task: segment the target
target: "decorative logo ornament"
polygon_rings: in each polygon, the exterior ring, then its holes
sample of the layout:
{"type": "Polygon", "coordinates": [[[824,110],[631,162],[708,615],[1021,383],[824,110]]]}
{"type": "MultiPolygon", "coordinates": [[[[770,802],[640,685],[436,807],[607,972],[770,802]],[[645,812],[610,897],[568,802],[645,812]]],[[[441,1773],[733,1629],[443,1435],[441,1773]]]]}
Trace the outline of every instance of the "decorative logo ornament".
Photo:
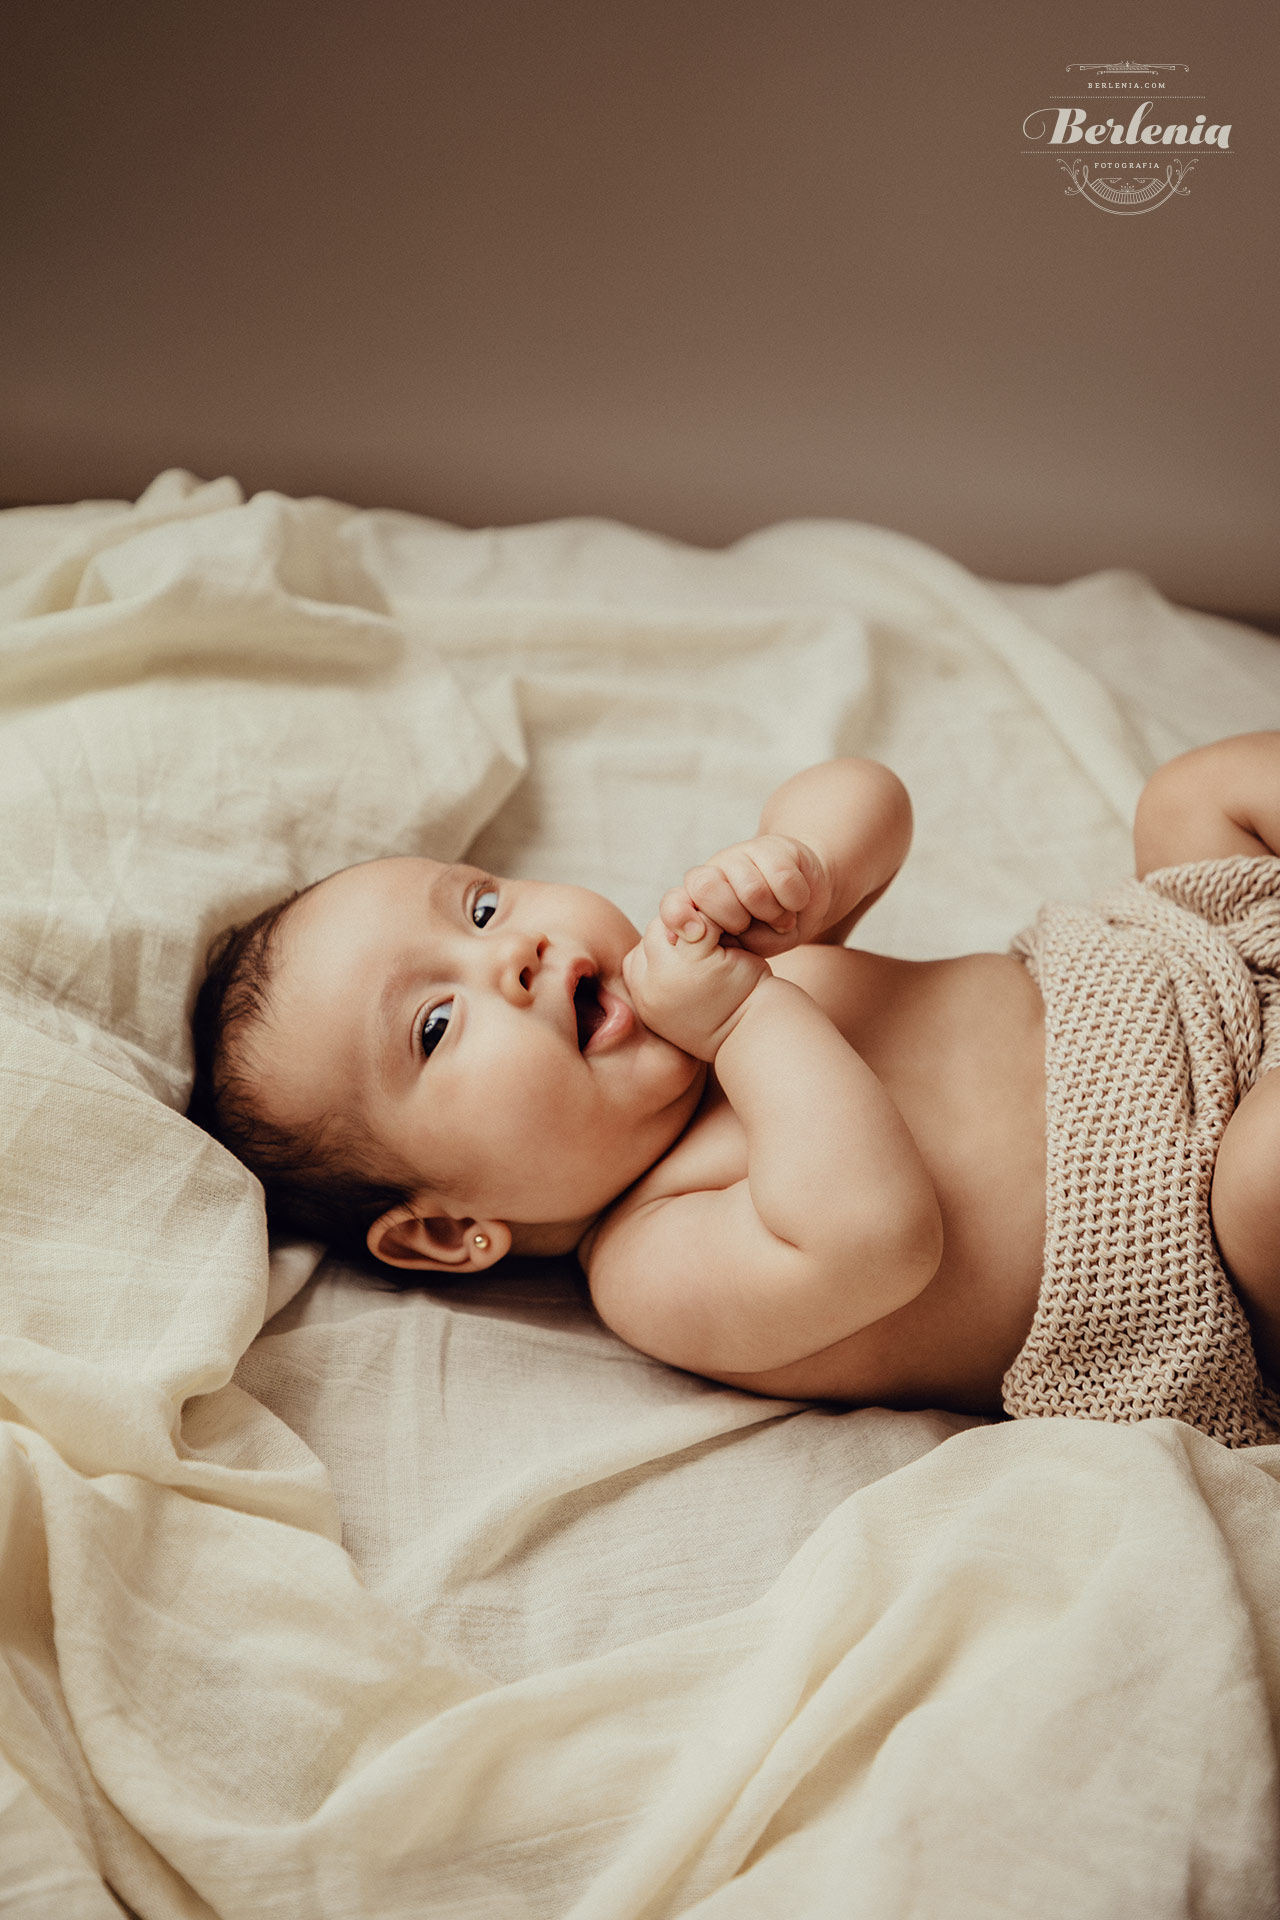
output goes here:
{"type": "Polygon", "coordinates": [[[1065,72],[1098,76],[1077,82],[1084,92],[1050,95],[1053,104],[1033,110],[1021,123],[1025,140],[1035,143],[1023,152],[1043,154],[1056,150],[1057,165],[1072,183],[1063,190],[1068,198],[1081,198],[1098,211],[1126,218],[1148,213],[1192,191],[1184,182],[1203,153],[1227,154],[1232,130],[1231,122],[1210,122],[1208,111],[1195,109],[1203,94],[1169,91],[1170,82],[1161,76],[1189,73],[1186,62],[1070,62],[1065,72]],[[1079,146],[1108,149],[1092,161],[1079,154],[1064,158],[1060,149],[1079,146]],[[1100,117],[1103,103],[1119,107],[1123,98],[1124,112],[1100,117]],[[1172,150],[1198,147],[1196,160],[1172,150]],[[1172,110],[1174,117],[1164,122],[1153,117],[1172,110]],[[1169,150],[1165,163],[1159,150],[1169,150]]]}
{"type": "Polygon", "coordinates": [[[1186,63],[1141,63],[1127,61],[1116,63],[1069,63],[1065,71],[1099,72],[1111,75],[1152,75],[1158,72],[1189,71],[1186,63]]]}
{"type": "Polygon", "coordinates": [[[1090,174],[1088,162],[1059,160],[1058,165],[1072,178],[1073,186],[1064,190],[1069,194],[1078,193],[1105,212],[1120,215],[1134,215],[1152,211],[1174,195],[1188,196],[1190,189],[1181,185],[1181,181],[1196,163],[1175,163],[1165,168],[1163,177],[1156,174],[1119,175],[1112,173],[1090,174]]]}

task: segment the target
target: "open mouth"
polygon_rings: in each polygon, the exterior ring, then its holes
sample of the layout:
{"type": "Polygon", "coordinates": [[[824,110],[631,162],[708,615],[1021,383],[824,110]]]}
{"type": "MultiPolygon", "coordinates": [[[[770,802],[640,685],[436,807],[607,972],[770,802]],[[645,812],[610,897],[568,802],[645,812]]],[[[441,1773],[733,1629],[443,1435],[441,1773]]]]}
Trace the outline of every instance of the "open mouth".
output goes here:
{"type": "Polygon", "coordinates": [[[588,974],[579,979],[575,985],[573,997],[579,1050],[585,1051],[594,1035],[604,1023],[607,1016],[599,996],[599,980],[595,976],[588,974]]]}

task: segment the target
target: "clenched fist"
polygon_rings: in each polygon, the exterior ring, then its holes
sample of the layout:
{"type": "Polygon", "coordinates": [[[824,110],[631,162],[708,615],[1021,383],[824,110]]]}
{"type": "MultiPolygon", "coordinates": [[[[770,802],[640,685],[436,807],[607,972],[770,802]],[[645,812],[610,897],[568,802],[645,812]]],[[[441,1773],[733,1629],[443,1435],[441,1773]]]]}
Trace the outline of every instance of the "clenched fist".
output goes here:
{"type": "Polygon", "coordinates": [[[697,939],[674,934],[660,917],[650,923],[640,944],[624,956],[623,977],[639,1017],[653,1032],[700,1060],[711,1063],[724,1039],[732,1031],[754,987],[769,971],[766,961],[743,946],[722,944],[720,927],[702,919],[697,939]]]}
{"type": "Polygon", "coordinates": [[[707,920],[753,954],[772,957],[799,944],[801,915],[810,926],[820,921],[830,902],[830,881],[817,854],[804,842],[781,834],[765,834],[732,846],[688,871],[682,885],[667,892],[660,904],[659,917],[672,936],[682,936],[697,944],[707,920]]]}

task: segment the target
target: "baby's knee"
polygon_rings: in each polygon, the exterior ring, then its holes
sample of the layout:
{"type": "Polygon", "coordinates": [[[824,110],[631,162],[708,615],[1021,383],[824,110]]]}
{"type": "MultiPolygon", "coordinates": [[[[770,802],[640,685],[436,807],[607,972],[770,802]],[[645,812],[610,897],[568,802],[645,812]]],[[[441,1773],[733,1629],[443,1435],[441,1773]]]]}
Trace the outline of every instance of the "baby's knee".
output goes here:
{"type": "Polygon", "coordinates": [[[1280,731],[1234,736],[1185,753],[1161,766],[1149,779],[1139,799],[1134,826],[1135,865],[1139,878],[1160,867],[1240,854],[1255,855],[1276,851],[1276,833],[1280,825],[1280,731]]]}

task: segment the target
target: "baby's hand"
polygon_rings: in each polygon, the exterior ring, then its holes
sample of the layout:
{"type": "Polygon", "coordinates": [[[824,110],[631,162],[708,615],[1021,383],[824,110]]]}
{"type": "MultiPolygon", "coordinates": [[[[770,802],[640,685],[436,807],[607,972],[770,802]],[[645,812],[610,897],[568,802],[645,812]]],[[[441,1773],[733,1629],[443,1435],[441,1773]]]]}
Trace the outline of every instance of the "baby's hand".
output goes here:
{"type": "Polygon", "coordinates": [[[812,903],[824,903],[831,890],[829,880],[816,853],[804,842],[784,835],[766,834],[728,848],[686,874],[683,885],[667,892],[660,904],[660,918],[671,934],[693,938],[706,920],[733,937],[733,941],[757,955],[772,957],[800,943],[799,920],[812,903]]]}
{"type": "Polygon", "coordinates": [[[756,983],[769,972],[766,961],[738,945],[722,945],[719,926],[700,920],[701,933],[695,940],[675,935],[660,917],[651,922],[642,939],[623,959],[623,977],[638,1015],[647,1027],[694,1057],[710,1063],[735,1024],[756,983]]]}

